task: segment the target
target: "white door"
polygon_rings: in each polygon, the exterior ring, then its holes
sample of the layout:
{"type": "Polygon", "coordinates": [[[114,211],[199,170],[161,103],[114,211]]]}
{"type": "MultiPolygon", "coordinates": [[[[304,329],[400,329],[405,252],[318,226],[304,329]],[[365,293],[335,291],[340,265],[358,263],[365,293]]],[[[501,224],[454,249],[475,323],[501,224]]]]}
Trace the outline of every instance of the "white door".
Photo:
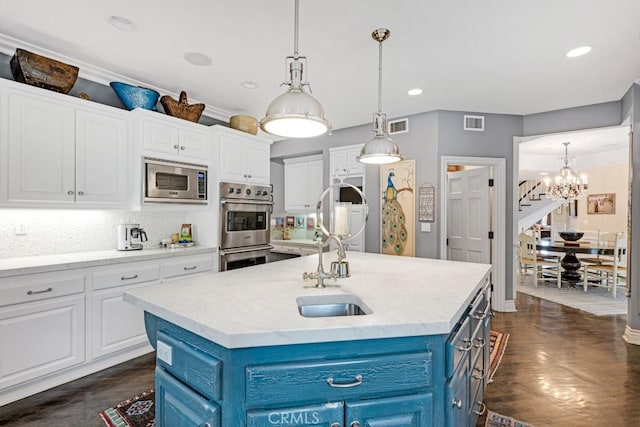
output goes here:
{"type": "Polygon", "coordinates": [[[490,263],[490,241],[488,236],[490,229],[490,204],[489,167],[481,167],[468,170],[447,173],[447,259],[451,260],[469,262],[490,263]]]}

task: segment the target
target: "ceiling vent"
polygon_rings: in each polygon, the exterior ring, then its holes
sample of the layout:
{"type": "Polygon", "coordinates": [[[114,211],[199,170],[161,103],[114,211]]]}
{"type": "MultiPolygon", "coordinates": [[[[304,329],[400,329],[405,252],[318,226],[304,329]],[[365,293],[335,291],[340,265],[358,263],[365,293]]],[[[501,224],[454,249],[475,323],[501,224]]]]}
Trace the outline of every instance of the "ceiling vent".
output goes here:
{"type": "Polygon", "coordinates": [[[390,121],[388,123],[388,131],[390,135],[402,133],[406,133],[409,131],[408,128],[408,118],[403,118],[405,119],[401,119],[390,121]]]}
{"type": "Polygon", "coordinates": [[[485,131],[485,116],[480,116],[464,115],[464,130],[473,131],[485,131]]]}

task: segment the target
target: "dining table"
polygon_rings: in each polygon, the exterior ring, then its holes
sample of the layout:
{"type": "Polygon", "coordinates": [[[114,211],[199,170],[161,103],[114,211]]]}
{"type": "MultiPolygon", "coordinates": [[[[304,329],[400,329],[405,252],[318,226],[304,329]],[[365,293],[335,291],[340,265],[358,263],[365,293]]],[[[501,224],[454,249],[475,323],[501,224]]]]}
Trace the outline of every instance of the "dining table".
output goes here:
{"type": "Polygon", "coordinates": [[[588,241],[560,241],[548,239],[540,239],[535,248],[543,254],[547,252],[563,253],[565,254],[561,261],[561,265],[563,269],[562,274],[562,279],[567,281],[571,287],[575,287],[576,283],[581,282],[581,277],[579,270],[582,264],[576,254],[608,255],[614,255],[615,247],[609,246],[598,245],[588,241]]]}

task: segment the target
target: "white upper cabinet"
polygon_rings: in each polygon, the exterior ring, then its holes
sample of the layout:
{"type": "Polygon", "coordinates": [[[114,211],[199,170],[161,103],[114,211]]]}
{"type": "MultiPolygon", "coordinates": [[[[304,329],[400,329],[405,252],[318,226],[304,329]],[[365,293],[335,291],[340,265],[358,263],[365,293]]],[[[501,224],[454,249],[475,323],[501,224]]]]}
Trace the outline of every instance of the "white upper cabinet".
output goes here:
{"type": "Polygon", "coordinates": [[[331,178],[335,178],[336,172],[342,175],[346,174],[350,177],[358,177],[364,175],[364,165],[356,160],[360,154],[363,144],[359,144],[355,145],[333,148],[329,149],[330,155],[330,174],[331,178]]]}
{"type": "Polygon", "coordinates": [[[128,149],[128,138],[129,122],[124,111],[117,110],[84,101],[79,105],[61,100],[59,94],[50,94],[40,89],[42,94],[10,89],[3,93],[3,105],[7,114],[2,114],[3,131],[0,135],[0,144],[7,155],[2,170],[6,185],[0,194],[4,205],[23,206],[125,208],[128,200],[127,194],[129,180],[128,149]]]}
{"type": "Polygon", "coordinates": [[[211,153],[211,140],[209,127],[181,119],[141,109],[136,109],[135,114],[140,122],[142,130],[143,150],[146,155],[164,158],[172,158],[184,161],[193,160],[208,164],[211,153]]]}
{"type": "Polygon", "coordinates": [[[217,125],[212,127],[217,148],[218,180],[242,183],[251,183],[268,185],[270,181],[270,147],[271,141],[242,132],[222,126],[217,125]]]}
{"type": "Polygon", "coordinates": [[[284,160],[285,204],[285,211],[307,211],[314,210],[319,197],[323,190],[323,164],[322,155],[318,155],[287,159],[284,160]]]}

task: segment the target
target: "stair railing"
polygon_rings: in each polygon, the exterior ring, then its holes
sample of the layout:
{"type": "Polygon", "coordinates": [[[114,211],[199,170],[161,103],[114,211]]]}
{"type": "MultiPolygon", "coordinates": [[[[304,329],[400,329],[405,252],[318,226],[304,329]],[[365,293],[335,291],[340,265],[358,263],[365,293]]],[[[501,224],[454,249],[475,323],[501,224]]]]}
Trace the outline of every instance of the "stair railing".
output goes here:
{"type": "Polygon", "coordinates": [[[545,190],[543,182],[539,180],[527,180],[519,182],[519,194],[518,207],[519,211],[522,211],[522,207],[527,206],[531,206],[531,201],[537,201],[541,200],[541,196],[545,195],[544,190],[545,190]]]}

